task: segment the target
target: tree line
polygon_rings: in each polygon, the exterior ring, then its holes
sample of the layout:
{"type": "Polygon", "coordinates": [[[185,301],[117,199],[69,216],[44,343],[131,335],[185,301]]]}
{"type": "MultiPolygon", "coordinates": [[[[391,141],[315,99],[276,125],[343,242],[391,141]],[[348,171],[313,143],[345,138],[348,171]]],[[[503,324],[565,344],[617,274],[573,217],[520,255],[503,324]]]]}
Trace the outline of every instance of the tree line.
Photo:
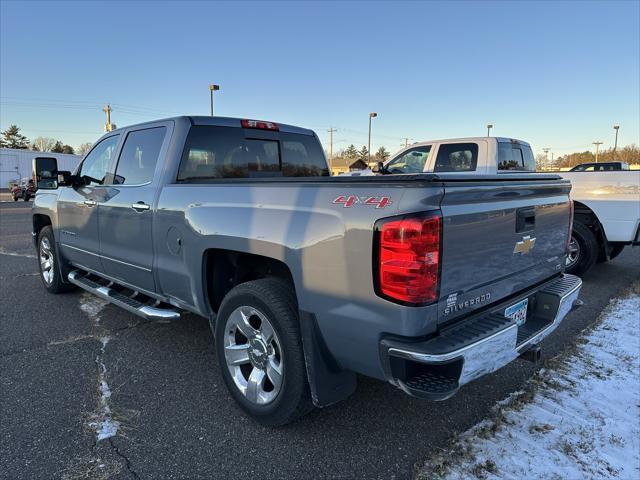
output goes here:
{"type": "MultiPolygon", "coordinates": [[[[331,163],[332,167],[342,166],[347,167],[357,161],[360,160],[366,164],[369,162],[369,152],[367,146],[363,146],[358,150],[353,143],[346,148],[341,150],[334,154],[331,163]]],[[[371,155],[371,162],[385,161],[389,158],[390,154],[383,145],[376,152],[371,155]]]]}
{"type": "MultiPolygon", "coordinates": [[[[629,145],[624,147],[618,147],[615,152],[615,157],[613,147],[600,151],[598,155],[598,162],[603,162],[618,161],[625,162],[629,164],[640,164],[640,147],[633,145],[629,145]]],[[[554,162],[553,168],[569,168],[582,163],[590,163],[595,162],[595,153],[590,151],[573,153],[558,157],[554,162]]]]}
{"type": "Polygon", "coordinates": [[[53,138],[47,137],[37,137],[31,141],[25,136],[20,133],[20,128],[15,125],[10,125],[7,129],[1,132],[0,137],[0,147],[18,149],[27,149],[35,151],[57,153],[84,155],[93,144],[88,142],[82,144],[75,149],[71,146],[53,138]]]}

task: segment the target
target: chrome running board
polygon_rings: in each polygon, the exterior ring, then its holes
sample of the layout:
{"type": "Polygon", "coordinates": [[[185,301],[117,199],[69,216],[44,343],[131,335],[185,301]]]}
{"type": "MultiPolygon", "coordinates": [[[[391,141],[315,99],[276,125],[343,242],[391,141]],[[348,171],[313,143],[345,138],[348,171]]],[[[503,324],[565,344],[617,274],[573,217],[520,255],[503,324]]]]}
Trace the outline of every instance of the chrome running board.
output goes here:
{"type": "Polygon", "coordinates": [[[136,315],[151,321],[162,321],[166,322],[176,320],[180,318],[181,314],[179,310],[172,306],[150,298],[145,296],[146,302],[139,301],[136,297],[144,297],[144,295],[132,290],[130,295],[126,295],[114,289],[115,284],[105,279],[103,284],[99,283],[102,279],[96,275],[85,272],[81,270],[75,270],[69,273],[68,278],[70,282],[87,291],[136,315]]]}

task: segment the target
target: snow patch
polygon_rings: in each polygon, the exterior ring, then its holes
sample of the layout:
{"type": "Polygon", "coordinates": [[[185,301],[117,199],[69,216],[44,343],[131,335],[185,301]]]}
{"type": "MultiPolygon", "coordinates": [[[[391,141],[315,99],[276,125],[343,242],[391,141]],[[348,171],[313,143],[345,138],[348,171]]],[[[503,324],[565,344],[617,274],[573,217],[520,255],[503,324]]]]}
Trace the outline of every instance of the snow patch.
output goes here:
{"type": "MultiPolygon", "coordinates": [[[[107,369],[103,359],[107,345],[112,338],[108,336],[102,336],[98,338],[101,344],[100,351],[96,357],[95,361],[98,367],[98,381],[99,403],[97,413],[96,411],[88,425],[95,430],[98,441],[113,437],[117,434],[120,423],[113,418],[112,412],[110,406],[111,391],[106,378],[107,373],[107,369]]],[[[91,294],[85,292],[80,299],[80,309],[93,321],[96,326],[99,325],[101,311],[109,303],[91,294]]]]}
{"type": "Polygon", "coordinates": [[[625,298],[612,301],[604,313],[600,324],[578,342],[575,352],[560,360],[553,367],[538,374],[539,387],[528,392],[517,392],[495,406],[499,415],[494,421],[483,421],[460,436],[448,450],[428,461],[417,478],[468,479],[472,478],[497,479],[541,478],[548,479],[564,478],[621,479],[640,478],[640,294],[637,290],[625,298]]]}
{"type": "Polygon", "coordinates": [[[93,322],[98,323],[100,320],[100,313],[105,306],[108,305],[108,302],[89,293],[83,293],[80,299],[80,308],[93,322]]]}
{"type": "Polygon", "coordinates": [[[97,442],[114,436],[117,434],[120,423],[112,418],[112,412],[109,403],[111,396],[111,391],[106,380],[107,369],[102,359],[107,345],[110,341],[110,337],[106,336],[99,339],[102,345],[100,351],[95,360],[98,367],[98,373],[99,407],[98,411],[94,416],[94,420],[88,424],[95,429],[97,437],[97,442]]]}
{"type": "Polygon", "coordinates": [[[30,258],[36,259],[36,255],[33,254],[19,253],[8,251],[2,247],[0,247],[0,254],[3,255],[19,257],[30,258]]]}

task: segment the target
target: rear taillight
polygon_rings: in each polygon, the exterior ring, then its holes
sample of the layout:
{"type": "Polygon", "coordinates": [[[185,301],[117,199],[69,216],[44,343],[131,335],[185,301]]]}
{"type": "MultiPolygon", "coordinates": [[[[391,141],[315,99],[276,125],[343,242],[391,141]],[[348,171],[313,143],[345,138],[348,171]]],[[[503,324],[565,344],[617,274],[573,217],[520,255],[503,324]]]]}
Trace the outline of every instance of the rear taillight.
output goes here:
{"type": "Polygon", "coordinates": [[[440,261],[441,231],[441,218],[437,215],[413,215],[382,220],[376,224],[374,251],[374,287],[379,296],[401,303],[415,305],[423,305],[437,301],[438,294],[440,261]]]}
{"type": "Polygon", "coordinates": [[[569,252],[569,248],[571,241],[572,233],[572,229],[574,218],[574,210],[575,208],[574,203],[571,199],[570,202],[570,220],[569,224],[567,240],[566,245],[566,249],[567,253],[569,252]]]}
{"type": "Polygon", "coordinates": [[[280,129],[276,123],[264,121],[256,120],[243,119],[241,122],[242,127],[245,128],[259,129],[268,130],[278,131],[280,129]]]}

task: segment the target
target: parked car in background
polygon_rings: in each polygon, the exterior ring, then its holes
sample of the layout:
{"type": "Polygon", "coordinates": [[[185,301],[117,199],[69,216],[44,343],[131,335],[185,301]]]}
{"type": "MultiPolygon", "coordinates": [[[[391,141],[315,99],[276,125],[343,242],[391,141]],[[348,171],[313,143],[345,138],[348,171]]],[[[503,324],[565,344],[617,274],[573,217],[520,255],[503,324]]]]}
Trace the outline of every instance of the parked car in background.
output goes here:
{"type": "Polygon", "coordinates": [[[574,202],[574,218],[572,236],[567,259],[567,271],[576,274],[584,274],[597,262],[604,262],[612,259],[619,255],[626,246],[640,246],[640,170],[605,171],[582,171],[560,172],[560,176],[572,182],[571,197],[574,202]]]}
{"type": "Polygon", "coordinates": [[[629,170],[629,164],[622,162],[600,162],[598,163],[586,163],[580,164],[575,166],[568,171],[572,172],[593,171],[612,171],[629,170]]]}
{"type": "MultiPolygon", "coordinates": [[[[146,319],[172,320],[189,311],[209,319],[214,333],[218,363],[231,395],[245,411],[264,424],[279,425],[290,422],[316,406],[326,406],[345,398],[355,390],[357,373],[388,381],[412,396],[439,401],[454,395],[462,385],[496,370],[520,356],[535,361],[539,355],[539,342],[558,326],[577,300],[582,280],[563,272],[571,228],[570,184],[556,175],[457,175],[503,147],[494,139],[451,141],[435,146],[435,152],[446,152],[441,174],[332,177],[318,137],[311,130],[263,121],[210,117],[178,117],[112,131],[99,140],[74,173],[57,171],[54,158],[35,161],[40,189],[33,206],[33,232],[44,288],[55,294],[75,285],[146,319]]],[[[512,168],[527,168],[533,156],[523,143],[508,142],[506,146],[519,152],[499,155],[512,168]]],[[[393,168],[414,168],[412,154],[393,168]]]]}
{"type": "Polygon", "coordinates": [[[17,201],[22,198],[24,201],[28,201],[35,196],[36,192],[36,187],[33,179],[24,179],[20,184],[14,183],[11,188],[10,191],[13,201],[17,201]]]}

